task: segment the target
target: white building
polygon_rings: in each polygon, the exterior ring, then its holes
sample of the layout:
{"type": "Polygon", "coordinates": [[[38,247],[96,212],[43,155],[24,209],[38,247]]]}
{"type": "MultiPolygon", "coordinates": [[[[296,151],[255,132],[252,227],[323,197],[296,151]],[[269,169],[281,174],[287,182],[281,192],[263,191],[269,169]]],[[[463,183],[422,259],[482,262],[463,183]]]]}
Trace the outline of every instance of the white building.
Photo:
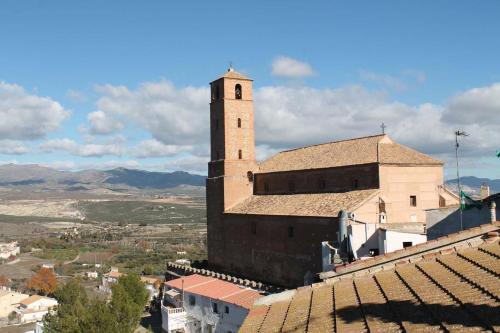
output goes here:
{"type": "Polygon", "coordinates": [[[5,260],[11,257],[12,256],[16,256],[21,253],[20,252],[20,248],[18,244],[18,242],[12,242],[8,243],[0,243],[0,259],[5,259],[5,260]]]}
{"type": "Polygon", "coordinates": [[[53,308],[59,304],[55,299],[47,297],[37,295],[33,295],[21,301],[19,307],[15,311],[20,323],[25,323],[34,322],[42,320],[43,316],[47,313],[53,308]]]}
{"type": "Polygon", "coordinates": [[[100,290],[104,292],[111,292],[111,286],[116,283],[117,283],[119,278],[125,274],[118,272],[118,269],[112,267],[110,272],[103,274],[102,279],[102,283],[99,287],[100,290]]]}
{"type": "Polygon", "coordinates": [[[16,310],[22,300],[26,299],[30,295],[20,293],[13,291],[9,288],[2,287],[0,290],[0,318],[5,318],[11,313],[16,310]]]}
{"type": "Polygon", "coordinates": [[[159,288],[161,284],[161,280],[155,277],[142,276],[141,275],[140,280],[144,283],[145,287],[149,294],[149,301],[153,300],[154,297],[158,297],[159,293],[159,288]]]}
{"type": "Polygon", "coordinates": [[[177,332],[198,333],[234,333],[238,331],[255,300],[261,296],[257,291],[211,277],[194,274],[188,276],[165,282],[164,297],[162,303],[162,328],[164,332],[171,333],[177,332]]]}

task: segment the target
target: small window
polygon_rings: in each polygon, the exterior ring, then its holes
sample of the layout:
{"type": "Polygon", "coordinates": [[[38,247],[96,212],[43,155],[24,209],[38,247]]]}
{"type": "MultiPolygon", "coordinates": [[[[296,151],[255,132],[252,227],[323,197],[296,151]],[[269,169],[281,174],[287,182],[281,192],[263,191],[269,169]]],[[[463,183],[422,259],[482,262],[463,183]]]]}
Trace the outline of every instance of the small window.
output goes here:
{"type": "Polygon", "coordinates": [[[241,118],[238,118],[237,121],[237,127],[240,128],[241,128],[241,118]]]}
{"type": "Polygon", "coordinates": [[[410,206],[412,207],[416,207],[417,205],[417,199],[415,195],[411,195],[413,196],[410,196],[410,206]]]}
{"type": "Polygon", "coordinates": [[[240,84],[236,84],[235,89],[235,99],[242,99],[242,89],[240,84]]]}
{"type": "Polygon", "coordinates": [[[386,213],[386,208],[385,201],[383,199],[379,198],[379,213],[386,213]]]}
{"type": "Polygon", "coordinates": [[[256,230],[257,232],[256,227],[257,229],[256,223],[257,222],[253,221],[251,223],[251,233],[255,235],[256,235],[256,230]]]}
{"type": "Polygon", "coordinates": [[[238,150],[238,158],[241,159],[242,159],[242,150],[238,150]]]}
{"type": "Polygon", "coordinates": [[[379,249],[377,248],[371,248],[373,249],[369,249],[369,255],[371,256],[375,256],[379,255],[379,249]]]}
{"type": "Polygon", "coordinates": [[[189,304],[190,306],[194,306],[196,303],[196,299],[194,295],[189,295],[189,304]]]}
{"type": "Polygon", "coordinates": [[[219,121],[217,118],[215,121],[215,129],[218,130],[219,128],[219,121]]]}
{"type": "Polygon", "coordinates": [[[289,226],[288,229],[288,236],[289,238],[293,238],[294,236],[294,228],[291,226],[289,226]]]}
{"type": "Polygon", "coordinates": [[[264,189],[265,193],[268,193],[269,191],[269,184],[266,182],[264,182],[264,189]]]}
{"type": "Polygon", "coordinates": [[[215,99],[218,100],[220,99],[220,91],[219,86],[216,86],[215,99]]]}
{"type": "Polygon", "coordinates": [[[403,248],[405,248],[413,246],[413,243],[411,242],[403,242],[403,248]]]}
{"type": "Polygon", "coordinates": [[[218,304],[216,303],[212,303],[212,307],[213,313],[218,313],[218,304]]]}
{"type": "Polygon", "coordinates": [[[220,155],[219,151],[216,151],[216,160],[219,160],[220,159],[220,155]]]}
{"type": "Polygon", "coordinates": [[[353,179],[353,188],[357,189],[359,184],[358,183],[358,179],[353,179]]]}
{"type": "Polygon", "coordinates": [[[229,314],[229,307],[227,306],[225,306],[225,313],[228,314],[229,314]]]}

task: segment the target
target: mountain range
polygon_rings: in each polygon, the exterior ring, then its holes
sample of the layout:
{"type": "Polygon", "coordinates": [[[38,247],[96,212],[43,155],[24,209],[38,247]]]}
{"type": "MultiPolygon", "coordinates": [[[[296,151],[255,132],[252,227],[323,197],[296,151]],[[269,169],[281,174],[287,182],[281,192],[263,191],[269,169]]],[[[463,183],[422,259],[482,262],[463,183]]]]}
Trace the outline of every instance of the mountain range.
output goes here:
{"type": "Polygon", "coordinates": [[[118,168],[106,170],[61,171],[46,167],[34,164],[19,165],[17,164],[0,165],[0,186],[5,187],[30,186],[41,188],[62,190],[65,191],[77,191],[94,190],[97,188],[103,188],[112,190],[141,189],[168,189],[180,186],[192,186],[201,187],[205,186],[205,176],[187,173],[183,171],[167,172],[154,172],[142,170],[118,168]]]}
{"type": "MultiPolygon", "coordinates": [[[[479,178],[472,176],[467,176],[465,177],[460,177],[460,181],[462,189],[464,192],[475,195],[479,195],[480,189],[483,184],[487,184],[490,189],[490,194],[499,193],[500,191],[500,179],[479,178]]],[[[446,180],[446,185],[453,191],[458,194],[458,188],[457,179],[452,179],[447,181],[446,180]]]]}

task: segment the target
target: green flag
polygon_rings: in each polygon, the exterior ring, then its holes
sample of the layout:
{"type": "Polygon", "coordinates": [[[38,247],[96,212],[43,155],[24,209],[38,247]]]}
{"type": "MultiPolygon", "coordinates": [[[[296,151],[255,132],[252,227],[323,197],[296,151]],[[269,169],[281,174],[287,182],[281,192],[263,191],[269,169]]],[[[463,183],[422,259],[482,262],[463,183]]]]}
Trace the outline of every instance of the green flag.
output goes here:
{"type": "Polygon", "coordinates": [[[482,205],[479,201],[473,200],[472,198],[462,191],[460,196],[461,198],[460,202],[461,202],[460,206],[461,210],[465,210],[473,208],[476,208],[481,209],[482,205]]]}
{"type": "Polygon", "coordinates": [[[500,151],[496,151],[496,157],[499,158],[500,158],[500,151]]]}

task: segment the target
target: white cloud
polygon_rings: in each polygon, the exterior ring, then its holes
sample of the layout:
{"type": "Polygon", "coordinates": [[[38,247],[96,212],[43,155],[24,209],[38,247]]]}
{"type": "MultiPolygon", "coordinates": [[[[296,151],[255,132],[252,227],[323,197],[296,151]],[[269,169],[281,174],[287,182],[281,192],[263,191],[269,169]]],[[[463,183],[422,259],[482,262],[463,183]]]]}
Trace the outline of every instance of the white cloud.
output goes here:
{"type": "Polygon", "coordinates": [[[63,108],[60,104],[49,97],[42,97],[27,93],[21,86],[0,81],[0,139],[21,140],[28,140],[40,138],[57,129],[65,119],[69,116],[69,112],[63,108]]]}
{"type": "Polygon", "coordinates": [[[155,139],[141,141],[139,144],[138,144],[130,149],[130,154],[135,157],[139,158],[162,157],[173,156],[179,153],[192,150],[191,146],[170,145],[166,145],[155,139]]]}
{"type": "Polygon", "coordinates": [[[74,90],[71,89],[67,91],[66,96],[68,99],[75,103],[83,103],[87,101],[87,98],[85,94],[81,92],[74,90]]]}
{"type": "Polygon", "coordinates": [[[500,83],[496,83],[486,87],[470,89],[451,98],[448,104],[447,109],[443,117],[446,121],[457,124],[479,124],[483,125],[496,124],[500,124],[500,83]]]}
{"type": "Polygon", "coordinates": [[[107,114],[102,111],[95,111],[87,114],[87,119],[90,123],[90,127],[88,130],[89,133],[95,135],[107,135],[124,129],[124,123],[114,118],[107,114]]]}
{"type": "Polygon", "coordinates": [[[90,162],[76,163],[73,161],[63,161],[54,161],[54,162],[39,164],[43,166],[52,168],[63,171],[91,170],[92,169],[99,170],[103,170],[112,169],[120,167],[132,169],[142,168],[141,167],[140,163],[134,160],[123,160],[125,161],[113,160],[105,161],[97,163],[90,162]]]}
{"type": "Polygon", "coordinates": [[[182,158],[171,161],[165,163],[161,169],[172,170],[178,170],[197,173],[206,174],[208,167],[207,165],[210,159],[208,156],[190,156],[188,157],[182,158]]]}
{"type": "Polygon", "coordinates": [[[187,145],[208,140],[209,114],[208,106],[209,96],[209,87],[197,88],[193,87],[177,88],[171,83],[167,81],[155,82],[145,83],[135,90],[130,90],[126,87],[107,85],[97,87],[97,91],[102,94],[97,103],[99,109],[107,115],[124,117],[130,123],[147,131],[157,140],[167,145],[187,145]]]}
{"type": "Polygon", "coordinates": [[[0,140],[0,154],[19,155],[25,154],[30,152],[30,148],[26,146],[21,142],[16,140],[0,140]]]}
{"type": "Polygon", "coordinates": [[[272,74],[279,77],[292,78],[301,78],[311,76],[315,73],[311,65],[306,62],[300,61],[299,60],[284,56],[280,56],[275,58],[272,64],[272,74]]]}
{"type": "Polygon", "coordinates": [[[360,73],[360,78],[365,81],[370,81],[375,82],[394,90],[401,91],[405,90],[407,87],[403,80],[399,78],[386,74],[379,74],[371,71],[361,70],[360,73]]]}
{"type": "Polygon", "coordinates": [[[61,139],[56,139],[48,140],[40,144],[40,149],[44,152],[49,153],[59,151],[63,151],[70,154],[83,157],[99,157],[108,155],[113,156],[121,156],[126,152],[121,144],[79,144],[73,140],[65,138],[61,139]]]}

